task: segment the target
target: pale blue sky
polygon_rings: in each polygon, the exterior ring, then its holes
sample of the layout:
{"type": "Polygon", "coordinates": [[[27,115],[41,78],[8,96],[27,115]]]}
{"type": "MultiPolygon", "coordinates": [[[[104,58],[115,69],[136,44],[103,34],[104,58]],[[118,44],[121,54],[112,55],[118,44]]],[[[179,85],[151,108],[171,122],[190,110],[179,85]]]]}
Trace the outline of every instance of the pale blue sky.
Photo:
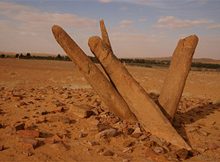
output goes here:
{"type": "Polygon", "coordinates": [[[6,0],[0,0],[0,51],[31,52],[64,53],[55,41],[51,32],[51,28],[53,24],[57,24],[63,27],[83,49],[87,54],[91,55],[87,43],[89,37],[95,35],[100,35],[99,26],[99,20],[104,18],[115,53],[119,57],[160,57],[171,56],[179,39],[195,33],[200,39],[198,47],[194,57],[203,57],[220,59],[220,0],[6,0]]]}

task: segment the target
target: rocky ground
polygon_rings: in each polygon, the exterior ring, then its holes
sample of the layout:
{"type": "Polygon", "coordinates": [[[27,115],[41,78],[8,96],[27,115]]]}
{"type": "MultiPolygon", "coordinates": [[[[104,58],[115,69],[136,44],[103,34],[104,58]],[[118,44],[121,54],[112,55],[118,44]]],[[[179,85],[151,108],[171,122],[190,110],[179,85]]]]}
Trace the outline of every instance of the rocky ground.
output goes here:
{"type": "MultiPolygon", "coordinates": [[[[148,132],[144,131],[139,123],[130,123],[120,120],[116,115],[112,114],[84,79],[71,62],[43,61],[4,59],[0,59],[0,159],[5,162],[20,161],[72,161],[86,161],[90,162],[95,161],[143,162],[187,161],[195,161],[199,162],[204,161],[220,161],[220,87],[219,83],[220,79],[220,72],[191,72],[187,81],[186,87],[176,116],[174,122],[174,126],[184,139],[192,146],[193,150],[191,152],[174,147],[169,143],[152,135],[148,132]]],[[[158,69],[129,67],[129,70],[142,86],[149,92],[152,99],[157,100],[162,82],[166,73],[166,69],[158,69]]]]}

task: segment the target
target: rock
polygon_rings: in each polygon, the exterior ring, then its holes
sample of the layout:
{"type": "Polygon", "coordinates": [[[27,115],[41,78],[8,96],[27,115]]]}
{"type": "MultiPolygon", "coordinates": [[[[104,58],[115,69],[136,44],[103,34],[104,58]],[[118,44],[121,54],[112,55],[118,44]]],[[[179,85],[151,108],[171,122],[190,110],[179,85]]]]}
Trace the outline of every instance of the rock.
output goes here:
{"type": "Polygon", "coordinates": [[[113,156],[114,154],[115,153],[110,150],[105,150],[102,154],[102,155],[107,156],[113,156]]]}
{"type": "Polygon", "coordinates": [[[0,151],[3,151],[5,149],[4,145],[0,145],[0,151]]]}
{"type": "Polygon", "coordinates": [[[164,141],[163,141],[157,137],[153,135],[150,136],[150,141],[154,141],[156,143],[160,146],[164,146],[162,145],[166,142],[164,141]]]}
{"type": "Polygon", "coordinates": [[[19,130],[18,132],[17,130],[17,135],[21,137],[36,138],[38,138],[40,134],[41,133],[35,130],[19,130]]]}
{"type": "Polygon", "coordinates": [[[135,138],[139,138],[143,133],[141,131],[139,127],[137,127],[131,135],[131,136],[135,138]]]}
{"type": "Polygon", "coordinates": [[[127,136],[128,135],[131,135],[134,131],[134,129],[132,128],[128,128],[126,131],[127,136]]]}
{"type": "Polygon", "coordinates": [[[126,140],[123,144],[124,147],[130,147],[134,145],[135,143],[135,141],[131,140],[126,140]]]}
{"type": "Polygon", "coordinates": [[[216,143],[210,143],[212,144],[208,144],[208,149],[211,150],[216,150],[216,149],[220,148],[220,144],[216,143]]]}
{"type": "Polygon", "coordinates": [[[111,128],[111,126],[106,124],[100,123],[98,123],[97,126],[99,132],[103,131],[103,130],[111,128]]]}
{"type": "Polygon", "coordinates": [[[165,152],[163,148],[158,146],[154,147],[153,146],[153,151],[158,154],[164,154],[165,152]]]}
{"type": "Polygon", "coordinates": [[[55,135],[54,136],[45,138],[44,143],[48,144],[52,144],[57,143],[62,141],[62,138],[59,137],[61,136],[55,135]]]}
{"type": "Polygon", "coordinates": [[[20,124],[15,124],[15,126],[14,126],[16,130],[16,131],[23,130],[24,130],[25,126],[25,123],[18,123],[20,124]]]}
{"type": "Polygon", "coordinates": [[[29,150],[36,149],[39,145],[40,147],[40,142],[38,140],[29,138],[22,138],[20,142],[21,142],[22,148],[25,150],[29,150]]]}
{"type": "Polygon", "coordinates": [[[0,123],[0,129],[6,127],[4,125],[0,123]]]}
{"type": "Polygon", "coordinates": [[[109,137],[114,137],[118,135],[118,133],[116,129],[112,128],[108,129],[107,129],[98,133],[96,136],[96,138],[109,137]]]}
{"type": "Polygon", "coordinates": [[[79,138],[83,138],[89,135],[87,134],[89,133],[81,132],[80,132],[79,137],[79,138]]]}
{"type": "Polygon", "coordinates": [[[77,116],[81,118],[87,118],[94,114],[93,110],[92,112],[93,107],[86,105],[72,105],[72,107],[68,110],[71,114],[72,113],[77,116]]]}
{"type": "Polygon", "coordinates": [[[121,152],[125,153],[129,153],[133,152],[133,147],[127,147],[121,152]]]}
{"type": "Polygon", "coordinates": [[[100,143],[96,141],[88,141],[88,143],[91,147],[92,146],[100,145],[100,143]]]}
{"type": "Polygon", "coordinates": [[[177,151],[176,154],[177,158],[181,160],[184,160],[188,158],[189,156],[189,151],[185,149],[181,149],[177,151]]]}
{"type": "Polygon", "coordinates": [[[198,132],[200,132],[198,133],[204,136],[209,136],[207,135],[211,134],[203,130],[199,130],[198,132]]]}

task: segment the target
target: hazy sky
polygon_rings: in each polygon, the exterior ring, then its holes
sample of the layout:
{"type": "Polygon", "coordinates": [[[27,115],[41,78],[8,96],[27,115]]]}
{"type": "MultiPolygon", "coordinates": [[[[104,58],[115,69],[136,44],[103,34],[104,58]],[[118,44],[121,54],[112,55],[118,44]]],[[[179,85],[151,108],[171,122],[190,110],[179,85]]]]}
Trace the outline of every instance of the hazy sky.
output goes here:
{"type": "Polygon", "coordinates": [[[83,49],[87,54],[91,55],[87,44],[89,36],[100,35],[99,26],[99,20],[104,18],[115,53],[118,57],[156,57],[171,56],[179,39],[195,33],[200,39],[198,47],[194,57],[207,57],[220,59],[220,0],[0,0],[0,51],[31,52],[64,53],[60,46],[56,42],[51,32],[51,28],[53,24],[57,24],[63,27],[71,36],[83,49]]]}

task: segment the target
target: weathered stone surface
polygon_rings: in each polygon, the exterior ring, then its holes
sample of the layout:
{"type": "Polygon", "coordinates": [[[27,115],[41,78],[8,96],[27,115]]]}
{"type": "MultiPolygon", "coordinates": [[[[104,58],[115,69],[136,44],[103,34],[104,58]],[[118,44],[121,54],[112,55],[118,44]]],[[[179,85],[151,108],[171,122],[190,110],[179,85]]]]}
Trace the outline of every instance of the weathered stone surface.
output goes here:
{"type": "Polygon", "coordinates": [[[151,99],[145,91],[121,63],[113,53],[111,49],[105,44],[101,38],[96,36],[89,39],[89,46],[91,50],[99,60],[105,70],[113,82],[118,91],[128,104],[131,110],[143,126],[146,131],[150,132],[155,135],[166,140],[179,147],[184,148],[191,149],[187,143],[183,139],[176,131],[172,126],[169,121],[164,115],[158,106],[151,99]]]}
{"type": "Polygon", "coordinates": [[[134,115],[130,110],[127,104],[124,100],[114,88],[113,86],[98,68],[86,55],[83,51],[71,38],[62,28],[56,25],[55,24],[52,28],[53,33],[57,41],[64,50],[67,53],[77,66],[80,72],[82,72],[87,80],[106,105],[107,105],[109,109],[123,119],[136,120],[135,116],[134,115]]]}
{"type": "Polygon", "coordinates": [[[167,113],[168,117],[172,120],[176,112],[186,81],[189,72],[191,67],[192,59],[194,53],[197,45],[198,43],[198,37],[195,35],[191,35],[193,36],[190,36],[180,40],[173,54],[170,67],[169,66],[169,71],[164,82],[159,98],[159,102],[162,107],[164,108],[167,113]]]}

